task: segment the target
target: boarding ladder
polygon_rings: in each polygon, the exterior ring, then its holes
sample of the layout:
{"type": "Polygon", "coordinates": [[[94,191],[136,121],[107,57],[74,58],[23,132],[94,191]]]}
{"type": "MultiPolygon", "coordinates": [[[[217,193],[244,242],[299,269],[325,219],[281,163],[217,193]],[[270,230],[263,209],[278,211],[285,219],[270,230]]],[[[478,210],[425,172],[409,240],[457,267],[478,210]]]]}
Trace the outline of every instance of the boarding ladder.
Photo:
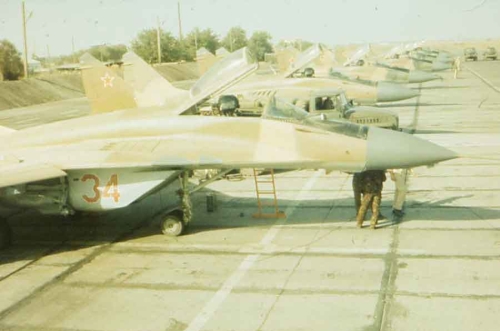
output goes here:
{"type": "Polygon", "coordinates": [[[255,184],[257,198],[258,212],[252,215],[255,218],[286,218],[285,213],[279,210],[276,192],[276,188],[274,174],[274,170],[270,169],[270,176],[260,177],[258,175],[260,169],[254,169],[253,168],[255,184]],[[270,202],[261,200],[267,196],[271,196],[272,200],[270,202]],[[272,212],[264,212],[264,210],[271,210],[269,209],[275,210],[272,212]]]}

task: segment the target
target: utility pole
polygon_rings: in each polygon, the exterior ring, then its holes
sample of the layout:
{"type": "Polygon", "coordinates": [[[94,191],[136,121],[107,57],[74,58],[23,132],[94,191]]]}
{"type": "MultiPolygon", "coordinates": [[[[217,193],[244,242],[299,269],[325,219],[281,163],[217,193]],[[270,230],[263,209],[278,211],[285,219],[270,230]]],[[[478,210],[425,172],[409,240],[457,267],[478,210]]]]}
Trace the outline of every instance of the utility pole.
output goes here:
{"type": "Polygon", "coordinates": [[[159,65],[161,62],[161,51],[160,34],[160,27],[161,29],[160,20],[158,16],[157,19],[157,43],[158,61],[159,65]]]}
{"type": "Polygon", "coordinates": [[[233,52],[233,39],[232,30],[229,31],[230,36],[229,34],[230,40],[230,52],[233,52]]]}
{"type": "Polygon", "coordinates": [[[194,31],[194,41],[195,45],[194,52],[194,57],[195,61],[197,59],[198,43],[197,37],[198,31],[196,28],[194,31]]]}
{"type": "Polygon", "coordinates": [[[74,37],[73,35],[71,40],[72,44],[72,52],[73,62],[76,63],[75,52],[74,37]]]}
{"type": "Polygon", "coordinates": [[[49,44],[46,45],[47,53],[47,60],[46,62],[50,69],[49,60],[50,62],[50,51],[49,44]]]}
{"type": "Polygon", "coordinates": [[[22,1],[22,12],[23,28],[24,48],[24,77],[28,79],[28,53],[27,38],[26,25],[27,23],[25,9],[25,3],[26,2],[22,1]]]}
{"type": "Polygon", "coordinates": [[[182,31],[181,14],[180,3],[178,0],[178,16],[179,32],[179,39],[182,43],[183,38],[182,31]]]}

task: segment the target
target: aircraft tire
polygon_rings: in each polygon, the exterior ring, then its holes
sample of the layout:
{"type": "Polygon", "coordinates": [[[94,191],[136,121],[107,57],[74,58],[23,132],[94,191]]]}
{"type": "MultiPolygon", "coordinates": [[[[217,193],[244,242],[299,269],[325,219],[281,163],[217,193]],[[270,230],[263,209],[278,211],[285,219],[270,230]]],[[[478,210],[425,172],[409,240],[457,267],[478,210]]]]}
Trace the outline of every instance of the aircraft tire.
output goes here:
{"type": "Polygon", "coordinates": [[[1,218],[0,219],[0,250],[2,250],[10,246],[12,241],[12,231],[9,225],[5,219],[1,218]]]}
{"type": "Polygon", "coordinates": [[[176,237],[182,234],[186,226],[185,224],[179,216],[175,214],[169,214],[165,216],[161,222],[161,230],[163,234],[168,236],[175,237],[176,237]]]}

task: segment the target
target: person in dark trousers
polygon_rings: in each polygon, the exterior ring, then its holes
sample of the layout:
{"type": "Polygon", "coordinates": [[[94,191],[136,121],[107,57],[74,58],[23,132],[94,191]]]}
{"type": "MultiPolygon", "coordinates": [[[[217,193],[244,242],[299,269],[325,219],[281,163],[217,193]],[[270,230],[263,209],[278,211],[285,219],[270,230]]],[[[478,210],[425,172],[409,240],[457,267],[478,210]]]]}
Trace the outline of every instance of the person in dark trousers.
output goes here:
{"type": "Polygon", "coordinates": [[[354,198],[356,214],[357,215],[359,211],[359,209],[361,205],[362,185],[362,173],[354,173],[353,175],[352,186],[354,194],[354,198]]]}
{"type": "MultiPolygon", "coordinates": [[[[365,172],[360,172],[362,173],[353,173],[352,186],[354,194],[354,200],[356,213],[356,217],[358,215],[361,204],[361,200],[363,192],[363,179],[362,179],[365,174],[365,172]]],[[[382,220],[386,217],[380,213],[380,211],[379,210],[378,219],[378,220],[382,220]]],[[[371,203],[367,208],[371,208],[371,203]]]]}

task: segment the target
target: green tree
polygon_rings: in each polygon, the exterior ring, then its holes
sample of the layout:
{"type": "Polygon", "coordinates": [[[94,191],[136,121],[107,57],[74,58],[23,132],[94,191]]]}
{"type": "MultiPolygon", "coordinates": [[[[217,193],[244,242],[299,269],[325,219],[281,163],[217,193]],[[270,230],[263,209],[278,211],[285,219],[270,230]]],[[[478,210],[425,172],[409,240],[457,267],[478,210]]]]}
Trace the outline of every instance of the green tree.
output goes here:
{"type": "Polygon", "coordinates": [[[247,39],[245,30],[238,26],[236,27],[232,27],[222,41],[222,46],[224,47],[231,52],[235,51],[246,46],[247,46],[248,41],[247,39]]]}
{"type": "Polygon", "coordinates": [[[248,42],[248,47],[250,51],[254,54],[259,61],[263,61],[266,53],[272,53],[273,49],[271,42],[271,36],[268,32],[262,31],[255,31],[252,36],[248,42]]]}
{"type": "Polygon", "coordinates": [[[127,47],[121,44],[119,45],[100,45],[91,47],[88,51],[91,55],[103,62],[112,61],[117,61],[121,59],[123,55],[127,52],[127,47]]]}
{"type": "Polygon", "coordinates": [[[198,49],[203,47],[210,51],[210,52],[215,53],[220,46],[220,42],[218,37],[212,30],[208,28],[204,30],[198,29],[200,28],[195,28],[187,35],[184,41],[190,46],[194,47],[198,49]]]}
{"type": "Polygon", "coordinates": [[[302,50],[302,52],[314,44],[312,42],[298,39],[297,39],[292,41],[284,40],[280,40],[277,45],[278,46],[282,48],[285,48],[291,46],[297,49],[298,50],[302,50]]]}
{"type": "Polygon", "coordinates": [[[18,80],[23,74],[23,65],[19,51],[16,48],[13,43],[5,39],[0,41],[0,71],[3,75],[3,79],[8,80],[18,80]]]}
{"type": "MultiPolygon", "coordinates": [[[[147,29],[140,32],[136,38],[132,42],[132,50],[147,62],[152,63],[158,63],[157,42],[157,29],[147,29]]],[[[172,36],[170,32],[165,31],[161,31],[160,39],[161,51],[161,62],[171,62],[181,60],[183,53],[181,44],[177,39],[172,36]]]]}

